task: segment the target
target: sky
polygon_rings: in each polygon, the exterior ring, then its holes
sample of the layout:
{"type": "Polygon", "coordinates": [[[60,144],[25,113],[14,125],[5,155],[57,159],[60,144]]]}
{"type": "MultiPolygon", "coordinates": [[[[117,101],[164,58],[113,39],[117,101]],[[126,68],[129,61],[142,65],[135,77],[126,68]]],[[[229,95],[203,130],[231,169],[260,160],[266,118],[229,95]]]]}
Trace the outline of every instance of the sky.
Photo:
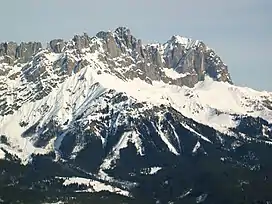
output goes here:
{"type": "Polygon", "coordinates": [[[136,38],[142,39],[143,42],[165,42],[174,35],[178,35],[204,41],[209,47],[214,49],[228,67],[233,81],[237,85],[250,87],[259,90],[263,90],[272,91],[272,50],[272,0],[266,0],[173,0],[104,0],[100,1],[90,0],[1,0],[0,3],[1,10],[0,15],[1,30],[0,35],[0,41],[40,41],[44,43],[56,38],[70,39],[76,34],[82,34],[85,32],[92,36],[102,30],[113,30],[120,26],[124,26],[128,27],[136,38]]]}

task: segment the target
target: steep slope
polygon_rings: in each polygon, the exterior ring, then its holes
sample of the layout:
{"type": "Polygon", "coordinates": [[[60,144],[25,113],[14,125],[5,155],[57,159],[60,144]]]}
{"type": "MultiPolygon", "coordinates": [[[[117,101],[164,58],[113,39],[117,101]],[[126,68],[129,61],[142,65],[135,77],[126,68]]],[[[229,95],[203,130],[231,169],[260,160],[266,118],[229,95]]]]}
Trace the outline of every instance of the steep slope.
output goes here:
{"type": "MultiPolygon", "coordinates": [[[[192,194],[197,203],[207,200],[224,203],[215,193],[216,189],[207,187],[208,179],[201,183],[197,176],[202,176],[215,166],[214,174],[208,176],[216,187],[216,179],[224,181],[225,177],[216,177],[226,172],[233,172],[229,186],[236,193],[238,182],[248,182],[250,186],[255,186],[255,180],[251,182],[249,176],[243,179],[238,176],[242,171],[248,175],[253,171],[259,182],[264,181],[258,175],[267,177],[272,167],[263,156],[270,153],[272,141],[272,93],[260,92],[247,88],[233,85],[227,67],[215,53],[202,42],[178,36],[174,36],[164,44],[150,44],[144,45],[132,35],[127,28],[121,27],[112,32],[100,32],[92,38],[87,35],[77,36],[67,42],[60,39],[52,40],[44,50],[39,43],[2,43],[0,49],[0,159],[19,162],[17,168],[30,172],[26,177],[21,178],[22,173],[16,174],[11,178],[19,176],[18,185],[27,188],[38,189],[45,185],[48,190],[51,185],[61,191],[70,187],[70,191],[93,192],[104,190],[127,196],[138,198],[144,193],[151,203],[158,201],[165,203],[169,201],[181,202],[192,194]],[[163,188],[176,189],[174,193],[159,194],[163,188]],[[186,182],[180,187],[175,181],[171,181],[171,174],[176,175],[177,181],[186,182]],[[189,176],[189,180],[177,174],[178,170],[189,176]],[[53,168],[50,172],[43,172],[46,166],[53,168]],[[199,168],[197,171],[191,171],[195,164],[199,168]],[[205,168],[205,163],[210,164],[209,168],[205,168]],[[37,176],[35,172],[40,172],[41,177],[37,176]],[[81,185],[73,188],[74,183],[81,185]],[[21,167],[20,162],[27,166],[21,167]],[[62,184],[69,187],[59,187],[62,184]],[[161,180],[165,176],[169,179],[161,180]]],[[[14,180],[8,180],[2,184],[4,189],[14,180]]],[[[223,190],[217,193],[224,197],[223,190]]]]}
{"type": "Polygon", "coordinates": [[[192,87],[207,74],[215,80],[231,82],[226,66],[214,52],[206,47],[204,43],[175,36],[164,44],[158,44],[142,45],[141,42],[131,35],[129,30],[125,28],[119,28],[114,32],[99,32],[95,37],[91,38],[85,34],[82,36],[75,36],[72,40],[65,42],[58,40],[51,41],[47,49],[42,49],[35,43],[28,43],[26,47],[24,42],[17,47],[12,43],[6,43],[0,47],[1,65],[1,111],[1,115],[12,113],[14,109],[17,110],[24,102],[38,100],[49,94],[58,83],[62,83],[65,79],[85,67],[90,66],[96,69],[98,73],[109,73],[123,80],[136,79],[140,79],[151,84],[154,81],[162,81],[166,83],[180,86],[184,85],[192,87]],[[24,51],[22,55],[15,54],[21,46],[24,51]]]}

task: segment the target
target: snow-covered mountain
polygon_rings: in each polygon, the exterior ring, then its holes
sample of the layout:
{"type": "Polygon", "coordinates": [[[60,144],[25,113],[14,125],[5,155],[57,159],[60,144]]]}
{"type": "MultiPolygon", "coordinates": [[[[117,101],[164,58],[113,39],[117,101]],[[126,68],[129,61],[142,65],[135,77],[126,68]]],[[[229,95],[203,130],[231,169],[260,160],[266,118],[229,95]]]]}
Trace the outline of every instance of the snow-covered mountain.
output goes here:
{"type": "MultiPolygon", "coordinates": [[[[157,182],[161,179],[156,177],[160,172],[169,176],[186,160],[186,164],[191,164],[195,157],[204,161],[207,156],[212,161],[221,162],[247,169],[258,169],[260,163],[251,164],[252,157],[242,160],[243,154],[235,154],[248,145],[262,145],[269,150],[272,140],[272,92],[259,92],[249,88],[234,86],[226,65],[214,51],[202,42],[179,36],[174,36],[164,44],[143,44],[131,34],[129,29],[121,27],[112,32],[100,32],[94,37],[90,37],[86,34],[77,36],[67,42],[60,39],[52,40],[46,48],[42,48],[41,43],[1,43],[0,48],[0,156],[1,160],[13,160],[15,156],[20,164],[36,166],[39,159],[48,158],[55,165],[68,166],[78,172],[67,176],[57,173],[54,179],[63,180],[64,185],[79,183],[86,187],[82,191],[95,192],[104,190],[132,197],[137,197],[142,186],[146,186],[149,178],[157,178],[152,182],[157,182]],[[193,158],[187,161],[188,157],[193,158]]],[[[150,194],[145,195],[160,202],[187,199],[197,187],[191,188],[185,192],[184,185],[173,194],[160,197],[159,190],[151,186],[150,194]]],[[[205,202],[209,197],[207,192],[195,192],[196,202],[205,202]]],[[[164,182],[163,188],[171,184],[164,182]]]]}

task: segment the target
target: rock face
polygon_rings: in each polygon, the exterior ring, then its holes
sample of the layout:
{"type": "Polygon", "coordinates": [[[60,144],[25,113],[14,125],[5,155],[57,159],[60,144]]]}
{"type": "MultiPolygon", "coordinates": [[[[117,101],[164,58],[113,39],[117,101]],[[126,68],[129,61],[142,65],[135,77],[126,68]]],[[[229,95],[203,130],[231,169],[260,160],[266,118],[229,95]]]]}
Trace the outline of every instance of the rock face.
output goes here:
{"type": "Polygon", "coordinates": [[[156,81],[173,85],[193,87],[198,82],[204,80],[206,75],[217,81],[221,81],[232,83],[227,67],[215,53],[202,42],[178,36],[173,36],[170,40],[163,44],[151,44],[143,45],[140,39],[136,39],[128,28],[120,27],[113,32],[108,32],[102,31],[97,33],[95,37],[89,37],[85,32],[83,36],[77,35],[67,42],[61,39],[57,39],[50,41],[46,49],[42,49],[41,43],[37,42],[22,43],[19,45],[13,42],[4,43],[0,44],[0,75],[4,77],[0,82],[0,90],[1,94],[0,99],[1,115],[12,113],[14,109],[16,110],[26,101],[33,101],[41,99],[49,94],[56,85],[64,81],[68,77],[78,72],[87,66],[100,66],[100,73],[109,73],[125,80],[141,79],[151,84],[156,81]],[[17,87],[7,88],[7,84],[19,78],[21,78],[21,82],[17,87]],[[6,96],[14,98],[14,100],[8,100],[6,96]],[[19,96],[23,93],[18,90],[24,90],[24,96],[19,96]]]}
{"type": "Polygon", "coordinates": [[[34,42],[22,43],[19,45],[13,42],[8,42],[6,43],[1,43],[0,46],[0,57],[4,57],[3,58],[1,61],[2,63],[6,63],[10,65],[13,65],[15,62],[16,60],[16,63],[25,63],[29,61],[33,55],[39,51],[42,47],[42,44],[39,42],[34,42]]]}
{"type": "MultiPolygon", "coordinates": [[[[170,40],[163,44],[154,44],[142,45],[141,40],[134,37],[129,29],[124,27],[119,27],[113,32],[107,32],[101,31],[95,36],[101,40],[102,44],[101,46],[105,55],[103,60],[107,62],[112,60],[117,57],[122,57],[123,59],[120,65],[124,67],[130,65],[134,66],[132,69],[126,70],[126,76],[130,78],[140,77],[140,74],[132,73],[136,70],[141,70],[147,79],[158,80],[169,81],[180,86],[185,85],[191,87],[199,81],[204,79],[204,75],[206,74],[218,81],[225,81],[231,83],[231,79],[227,67],[215,53],[213,50],[207,48],[205,43],[177,36],[173,36],[170,40]],[[177,73],[186,74],[186,75],[174,81],[163,75],[160,68],[174,69],[177,73]]],[[[14,63],[25,63],[29,61],[31,57],[39,51],[42,47],[41,43],[37,42],[22,43],[19,45],[13,42],[9,42],[0,44],[0,51],[1,61],[10,65],[14,65],[14,63]]],[[[83,36],[76,35],[69,43],[61,39],[52,40],[48,45],[48,50],[55,53],[64,53],[69,49],[76,49],[79,53],[84,49],[90,49],[91,52],[99,51],[98,47],[92,43],[93,37],[92,39],[85,32],[83,36]]],[[[109,66],[114,69],[115,65],[109,66]]],[[[70,66],[76,66],[74,63],[70,66]]]]}
{"type": "Polygon", "coordinates": [[[61,53],[65,45],[65,43],[63,39],[55,39],[51,41],[50,40],[49,46],[48,46],[50,50],[51,50],[56,53],[61,53]]]}
{"type": "Polygon", "coordinates": [[[108,32],[99,32],[96,36],[103,40],[104,48],[108,54],[107,60],[112,60],[112,58],[120,57],[121,54],[129,56],[122,61],[120,66],[124,67],[130,64],[136,65],[125,73],[126,77],[131,78],[139,77],[154,80],[162,80],[180,86],[184,85],[192,87],[199,81],[204,79],[205,74],[217,80],[232,83],[227,67],[215,53],[214,51],[210,49],[202,42],[196,41],[178,36],[174,36],[167,42],[163,44],[152,44],[144,46],[142,45],[141,40],[137,40],[131,33],[129,29],[122,27],[116,29],[114,33],[108,32]],[[178,73],[183,74],[178,78],[173,80],[173,78],[165,76],[161,70],[162,67],[173,69],[178,73]],[[140,70],[143,72],[142,77],[139,73],[135,73],[135,70],[140,70]]]}

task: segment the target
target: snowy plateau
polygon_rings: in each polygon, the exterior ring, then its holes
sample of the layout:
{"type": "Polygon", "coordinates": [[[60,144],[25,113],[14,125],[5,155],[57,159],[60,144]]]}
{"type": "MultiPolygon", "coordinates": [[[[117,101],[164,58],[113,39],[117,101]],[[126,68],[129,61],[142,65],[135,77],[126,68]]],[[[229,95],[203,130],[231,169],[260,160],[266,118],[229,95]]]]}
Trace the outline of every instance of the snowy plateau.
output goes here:
{"type": "Polygon", "coordinates": [[[165,43],[144,44],[133,36],[128,28],[120,27],[114,31],[100,32],[95,36],[77,35],[69,41],[58,39],[50,41],[45,49],[37,42],[18,44],[10,42],[0,44],[0,203],[16,203],[19,199],[21,203],[204,203],[272,203],[272,163],[270,159],[272,152],[272,93],[256,91],[250,88],[236,86],[232,81],[226,65],[213,49],[206,46],[204,42],[174,35],[165,43]]]}

